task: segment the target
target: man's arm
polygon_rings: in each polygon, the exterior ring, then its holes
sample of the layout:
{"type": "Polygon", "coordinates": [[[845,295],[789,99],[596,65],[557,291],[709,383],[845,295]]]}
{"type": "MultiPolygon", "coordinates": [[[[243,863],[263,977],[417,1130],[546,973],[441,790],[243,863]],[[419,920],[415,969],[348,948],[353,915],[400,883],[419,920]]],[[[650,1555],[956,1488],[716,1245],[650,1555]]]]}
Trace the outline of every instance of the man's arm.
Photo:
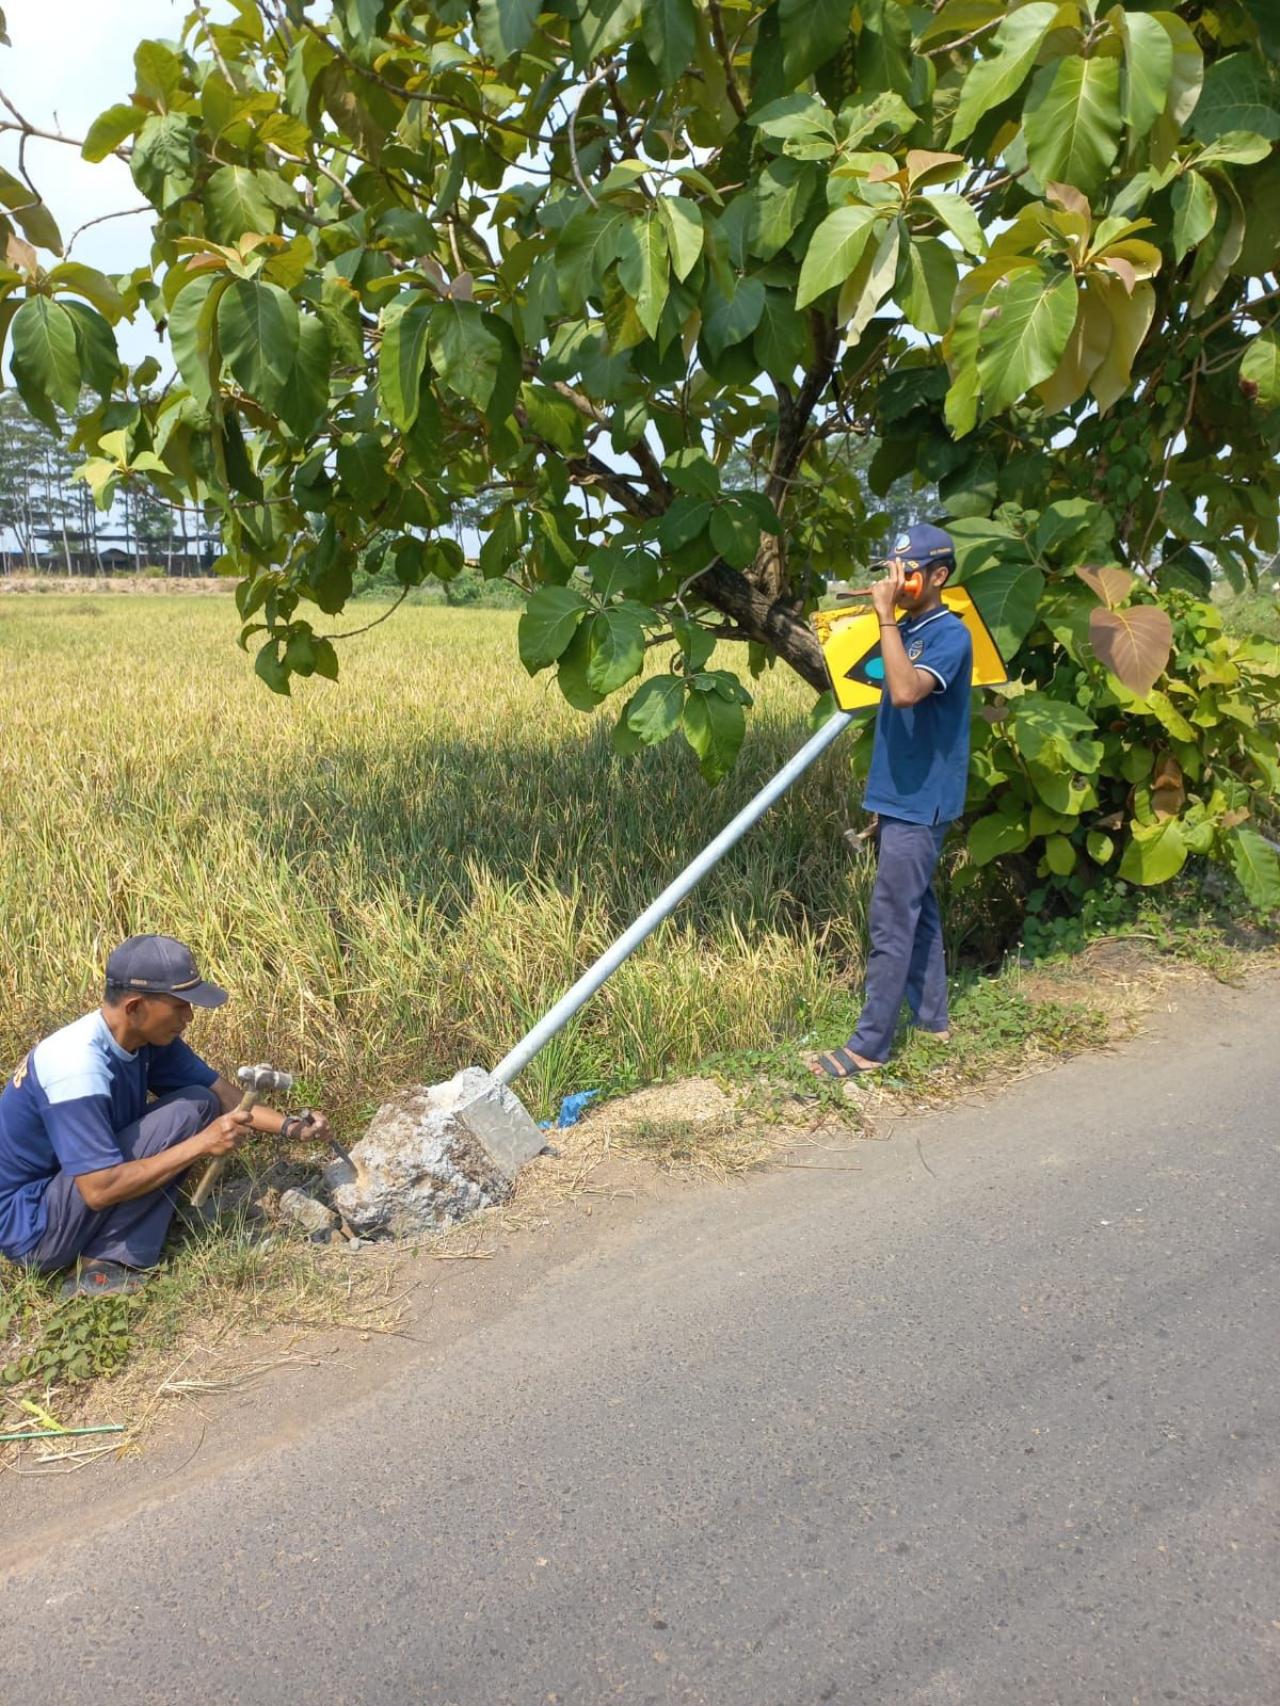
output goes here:
{"type": "MultiPolygon", "coordinates": [[[[252,1130],[274,1136],[279,1133],[286,1117],[276,1110],[261,1104],[256,1104],[248,1115],[252,1130]]],[[[238,1109],[242,1098],[242,1090],[220,1075],[211,1087],[225,1113],[238,1109]]],[[[313,1110],[310,1122],[305,1131],[306,1136],[328,1140],[329,1128],[327,1117],[313,1110]]]]}
{"type": "Polygon", "coordinates": [[[896,603],[904,581],[904,570],[895,563],[884,579],[872,586],[871,597],[880,622],[880,642],[885,674],[885,688],[895,706],[901,708],[913,706],[928,697],[939,685],[938,678],[932,673],[913,664],[907,655],[900,631],[894,618],[896,603]]]}
{"type": "Polygon", "coordinates": [[[201,1131],[156,1155],[121,1162],[117,1165],[77,1175],[76,1184],[87,1206],[95,1212],[144,1195],[175,1179],[200,1158],[225,1155],[234,1151],[249,1132],[249,1116],[236,1110],[224,1113],[201,1131]]]}

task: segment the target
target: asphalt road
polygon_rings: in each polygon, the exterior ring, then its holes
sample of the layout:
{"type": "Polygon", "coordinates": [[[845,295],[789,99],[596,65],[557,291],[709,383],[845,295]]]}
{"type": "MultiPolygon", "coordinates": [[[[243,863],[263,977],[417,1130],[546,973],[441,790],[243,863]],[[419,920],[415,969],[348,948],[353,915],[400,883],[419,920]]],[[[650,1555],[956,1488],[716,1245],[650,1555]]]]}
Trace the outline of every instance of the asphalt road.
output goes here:
{"type": "Polygon", "coordinates": [[[375,1396],[233,1470],[54,1546],[3,1581],[0,1699],[127,1706],[322,1701],[332,1706],[566,1706],[607,1702],[766,1706],[954,1702],[1019,1705],[1280,1702],[1280,1478],[1277,1443],[1280,1300],[1280,983],[1195,994],[1122,1053],[1082,1058],[978,1108],[925,1118],[857,1151],[858,1172],[778,1172],[740,1188],[690,1192],[639,1216],[614,1243],[557,1272],[439,1356],[417,1359],[375,1396]]]}

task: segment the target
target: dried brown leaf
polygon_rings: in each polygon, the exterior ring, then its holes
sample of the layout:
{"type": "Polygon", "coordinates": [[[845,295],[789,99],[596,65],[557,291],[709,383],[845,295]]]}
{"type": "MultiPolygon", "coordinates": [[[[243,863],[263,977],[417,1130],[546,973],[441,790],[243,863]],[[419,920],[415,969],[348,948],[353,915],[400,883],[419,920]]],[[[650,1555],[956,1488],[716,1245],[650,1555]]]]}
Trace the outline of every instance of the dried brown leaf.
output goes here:
{"type": "Polygon", "coordinates": [[[1119,611],[1097,608],[1090,615],[1090,643],[1095,656],[1135,695],[1145,699],[1167,666],[1172,646],[1172,622],[1164,611],[1154,606],[1143,605],[1119,611]]]}

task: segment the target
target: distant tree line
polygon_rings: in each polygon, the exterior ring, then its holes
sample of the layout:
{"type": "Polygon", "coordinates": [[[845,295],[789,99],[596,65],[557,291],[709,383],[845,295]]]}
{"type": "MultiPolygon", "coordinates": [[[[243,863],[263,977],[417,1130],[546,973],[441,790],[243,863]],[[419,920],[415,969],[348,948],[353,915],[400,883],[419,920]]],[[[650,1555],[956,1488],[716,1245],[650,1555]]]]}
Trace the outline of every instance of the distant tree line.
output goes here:
{"type": "Polygon", "coordinates": [[[196,574],[210,569],[219,551],[196,508],[169,503],[151,487],[135,482],[123,485],[108,513],[99,512],[88,484],[74,476],[81,459],[70,446],[70,422],[59,437],[30,415],[15,392],[6,392],[0,396],[0,567],[6,574],[25,570],[80,574],[158,568],[170,574],[196,574]]]}

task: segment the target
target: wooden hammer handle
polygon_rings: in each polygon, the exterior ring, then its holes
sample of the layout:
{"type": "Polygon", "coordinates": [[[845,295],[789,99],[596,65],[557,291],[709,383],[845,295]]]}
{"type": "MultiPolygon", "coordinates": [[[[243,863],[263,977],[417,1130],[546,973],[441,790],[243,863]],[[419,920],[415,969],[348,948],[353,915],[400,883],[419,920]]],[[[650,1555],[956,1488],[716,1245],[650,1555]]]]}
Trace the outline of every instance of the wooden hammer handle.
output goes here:
{"type": "MultiPolygon", "coordinates": [[[[231,1155],[214,1157],[191,1195],[191,1206],[198,1210],[206,1200],[227,1166],[231,1155]]],[[[251,1089],[246,1091],[238,1105],[239,1111],[250,1111],[257,1102],[257,1090],[251,1089]]]]}

